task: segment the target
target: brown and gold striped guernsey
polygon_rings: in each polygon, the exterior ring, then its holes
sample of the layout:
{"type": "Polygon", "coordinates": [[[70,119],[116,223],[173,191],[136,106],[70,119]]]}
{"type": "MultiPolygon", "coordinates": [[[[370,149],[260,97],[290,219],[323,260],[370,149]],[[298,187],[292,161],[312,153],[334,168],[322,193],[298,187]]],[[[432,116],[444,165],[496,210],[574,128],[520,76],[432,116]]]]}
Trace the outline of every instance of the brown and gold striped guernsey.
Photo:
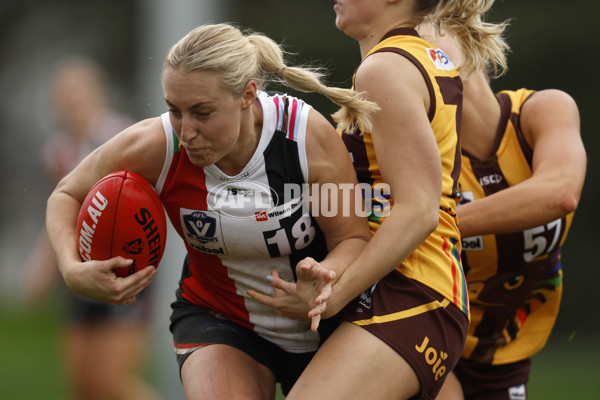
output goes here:
{"type": "MultiPolygon", "coordinates": [[[[462,259],[467,281],[471,312],[471,324],[463,357],[479,363],[504,364],[521,360],[531,356],[544,346],[557,317],[562,289],[562,272],[560,260],[561,247],[565,239],[573,217],[573,213],[539,227],[513,233],[476,236],[462,239],[462,259]]],[[[532,176],[532,150],[523,137],[520,126],[520,112],[524,103],[535,92],[525,89],[514,91],[502,91],[496,96],[501,107],[501,118],[497,135],[497,147],[494,155],[485,160],[480,160],[463,151],[462,168],[460,178],[461,203],[479,199],[515,185],[532,176]]]]}

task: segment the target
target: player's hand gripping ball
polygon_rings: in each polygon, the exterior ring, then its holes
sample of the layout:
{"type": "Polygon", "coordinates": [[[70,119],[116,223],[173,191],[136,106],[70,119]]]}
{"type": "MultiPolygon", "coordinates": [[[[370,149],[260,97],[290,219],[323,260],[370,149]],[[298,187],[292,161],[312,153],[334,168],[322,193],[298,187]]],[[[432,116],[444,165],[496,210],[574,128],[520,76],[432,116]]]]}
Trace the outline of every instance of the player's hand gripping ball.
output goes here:
{"type": "Polygon", "coordinates": [[[130,171],[120,171],[108,175],[98,181],[89,192],[81,207],[77,221],[78,247],[82,261],[95,260],[104,260],[118,256],[134,260],[128,268],[118,268],[113,271],[120,277],[125,277],[149,265],[157,267],[163,255],[166,243],[167,224],[163,205],[154,189],[146,179],[130,171]]]}

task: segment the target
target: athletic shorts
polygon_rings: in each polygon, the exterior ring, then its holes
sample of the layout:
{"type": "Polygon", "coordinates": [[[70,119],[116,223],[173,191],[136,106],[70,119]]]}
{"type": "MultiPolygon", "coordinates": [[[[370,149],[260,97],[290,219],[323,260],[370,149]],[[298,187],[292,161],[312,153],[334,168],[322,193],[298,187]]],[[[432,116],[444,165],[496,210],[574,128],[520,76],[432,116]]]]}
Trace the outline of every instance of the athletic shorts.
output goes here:
{"type": "Polygon", "coordinates": [[[408,278],[403,274],[395,270],[383,278],[375,285],[348,305],[343,312],[342,319],[360,326],[382,340],[390,346],[410,364],[418,377],[421,387],[420,399],[434,399],[439,391],[448,373],[459,360],[464,347],[469,323],[467,316],[437,292],[418,282],[408,278]]]}
{"type": "MultiPolygon", "coordinates": [[[[170,329],[173,336],[175,350],[180,372],[184,362],[192,352],[204,346],[212,344],[224,344],[239,349],[270,369],[281,386],[283,393],[287,394],[316,352],[300,353],[290,353],[255,333],[229,320],[220,314],[207,308],[193,304],[187,300],[180,297],[171,304],[172,310],[170,329]]],[[[330,331],[335,320],[328,320],[322,325],[330,331]]],[[[325,340],[325,332],[320,331],[322,335],[321,341],[325,340]]]]}
{"type": "Polygon", "coordinates": [[[493,365],[477,363],[462,358],[455,367],[454,372],[461,383],[466,400],[527,400],[527,389],[526,385],[528,381],[531,367],[531,359],[529,358],[518,362],[501,365],[493,365]]]}
{"type": "Polygon", "coordinates": [[[152,295],[149,286],[136,296],[136,302],[124,305],[111,304],[88,298],[80,295],[68,289],[67,290],[65,302],[69,321],[76,324],[94,324],[109,320],[120,320],[132,322],[146,322],[150,320],[152,295]]]}

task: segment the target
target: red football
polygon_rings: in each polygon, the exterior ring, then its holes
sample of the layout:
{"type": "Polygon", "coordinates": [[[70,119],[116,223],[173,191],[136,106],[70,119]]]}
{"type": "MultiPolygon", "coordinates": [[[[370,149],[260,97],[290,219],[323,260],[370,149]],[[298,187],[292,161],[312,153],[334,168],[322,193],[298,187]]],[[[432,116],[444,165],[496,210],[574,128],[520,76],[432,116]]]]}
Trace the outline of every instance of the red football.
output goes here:
{"type": "Polygon", "coordinates": [[[103,260],[118,256],[135,260],[128,268],[120,268],[113,270],[117,276],[125,277],[149,265],[157,267],[163,255],[166,243],[167,224],[163,206],[155,190],[146,179],[131,171],[120,171],[108,175],[98,181],[91,189],[81,207],[77,221],[78,247],[82,261],[103,260]]]}

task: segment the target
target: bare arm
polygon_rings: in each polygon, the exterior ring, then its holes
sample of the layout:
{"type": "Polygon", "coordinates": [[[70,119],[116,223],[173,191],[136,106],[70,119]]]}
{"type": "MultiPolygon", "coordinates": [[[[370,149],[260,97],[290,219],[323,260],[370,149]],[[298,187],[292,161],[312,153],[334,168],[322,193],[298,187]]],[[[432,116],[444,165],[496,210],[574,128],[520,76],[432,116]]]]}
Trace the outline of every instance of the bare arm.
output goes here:
{"type": "Polygon", "coordinates": [[[144,269],[126,278],[117,278],[112,269],[129,265],[131,261],[120,257],[104,261],[90,261],[82,263],[77,248],[77,240],[76,223],[79,210],[89,190],[99,179],[110,173],[125,169],[136,172],[155,184],[164,163],[166,141],[163,134],[160,118],[140,122],[120,133],[89,155],[69,174],[61,180],[47,201],[46,224],[49,238],[57,259],[60,271],[69,287],[82,295],[108,302],[123,304],[135,301],[135,295],[149,284],[155,272],[153,267],[144,269]]]}
{"type": "Polygon", "coordinates": [[[442,183],[441,162],[438,147],[427,116],[429,96],[424,80],[415,66],[406,59],[390,52],[371,55],[360,67],[356,76],[356,89],[368,93],[368,99],[377,103],[382,108],[373,117],[373,143],[384,182],[389,184],[394,205],[390,213],[358,258],[344,271],[334,286],[334,292],[328,304],[326,316],[336,312],[383,276],[390,272],[413,252],[437,226],[442,183]]]}
{"type": "Polygon", "coordinates": [[[310,122],[310,128],[307,138],[307,149],[309,169],[309,181],[321,189],[326,185],[329,190],[321,190],[317,203],[310,204],[311,209],[316,210],[315,217],[326,238],[329,253],[320,264],[338,275],[359,255],[371,236],[368,223],[365,217],[357,215],[355,206],[357,196],[361,198],[357,190],[357,178],[347,150],[339,136],[327,120],[320,114],[311,109],[310,122]],[[322,210],[330,210],[335,211],[332,216],[324,216],[322,210]]]}
{"type": "Polygon", "coordinates": [[[580,196],[586,172],[586,155],[580,134],[580,123],[578,109],[573,99],[566,93],[556,90],[545,90],[536,93],[524,104],[521,115],[521,125],[525,136],[533,150],[533,175],[528,179],[516,185],[479,200],[462,205],[457,210],[461,234],[466,237],[481,234],[514,232],[538,226],[554,220],[576,209],[580,196]]]}

